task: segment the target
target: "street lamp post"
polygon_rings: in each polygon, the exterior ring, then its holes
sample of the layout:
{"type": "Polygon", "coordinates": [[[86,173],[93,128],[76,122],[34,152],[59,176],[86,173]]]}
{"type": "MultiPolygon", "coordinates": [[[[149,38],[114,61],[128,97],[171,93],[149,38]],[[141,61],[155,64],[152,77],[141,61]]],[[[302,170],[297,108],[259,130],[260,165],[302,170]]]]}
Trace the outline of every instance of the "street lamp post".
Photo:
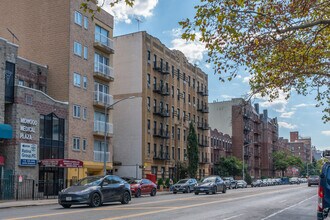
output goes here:
{"type": "Polygon", "coordinates": [[[105,116],[104,123],[104,155],[104,161],[103,170],[104,176],[107,175],[106,165],[107,161],[107,154],[106,156],[107,150],[107,128],[108,110],[110,109],[115,105],[122,101],[129,99],[132,99],[136,97],[134,96],[129,96],[131,97],[124,98],[117,101],[110,105],[105,104],[104,112],[105,116]]]}

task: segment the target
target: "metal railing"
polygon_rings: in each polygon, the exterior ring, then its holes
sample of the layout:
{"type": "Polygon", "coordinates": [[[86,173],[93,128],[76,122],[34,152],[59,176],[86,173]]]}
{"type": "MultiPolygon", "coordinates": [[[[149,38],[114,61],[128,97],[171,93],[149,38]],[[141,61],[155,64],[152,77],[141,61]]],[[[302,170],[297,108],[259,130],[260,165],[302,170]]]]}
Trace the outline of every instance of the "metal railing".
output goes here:
{"type": "Polygon", "coordinates": [[[114,49],[114,45],[113,40],[106,36],[100,33],[96,32],[95,35],[95,42],[98,43],[99,43],[113,50],[114,49]]]}
{"type": "MultiPolygon", "coordinates": [[[[94,161],[97,162],[103,162],[104,160],[104,152],[102,151],[94,151],[94,161]]],[[[106,152],[106,161],[109,162],[110,162],[110,152],[106,152]]]]}
{"type": "Polygon", "coordinates": [[[113,134],[113,124],[109,123],[106,123],[102,121],[94,121],[94,132],[97,132],[104,133],[105,129],[105,126],[107,126],[106,128],[107,134],[113,134]]]}
{"type": "Polygon", "coordinates": [[[99,62],[94,62],[94,72],[96,73],[100,73],[107,77],[115,78],[114,77],[114,73],[113,68],[103,63],[99,62]]]}
{"type": "Polygon", "coordinates": [[[113,104],[113,96],[103,92],[98,91],[94,91],[94,101],[103,103],[104,104],[108,106],[113,104]]]}

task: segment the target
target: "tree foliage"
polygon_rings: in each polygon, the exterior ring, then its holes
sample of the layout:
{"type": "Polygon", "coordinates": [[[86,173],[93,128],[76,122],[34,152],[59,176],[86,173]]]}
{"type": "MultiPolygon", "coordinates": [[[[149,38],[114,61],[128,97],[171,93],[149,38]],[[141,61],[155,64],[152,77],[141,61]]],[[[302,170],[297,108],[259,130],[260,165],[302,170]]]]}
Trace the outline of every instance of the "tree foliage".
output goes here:
{"type": "Polygon", "coordinates": [[[301,158],[295,156],[289,155],[282,151],[277,151],[272,154],[273,160],[273,165],[275,170],[282,171],[282,176],[284,176],[284,172],[288,167],[293,166],[300,168],[301,171],[303,168],[303,163],[301,159],[301,158]]]}
{"type": "Polygon", "coordinates": [[[228,156],[230,157],[220,158],[220,159],[218,163],[215,167],[215,172],[221,176],[241,176],[242,174],[242,161],[241,161],[237,158],[233,156],[228,156]]]}
{"type": "Polygon", "coordinates": [[[317,106],[322,106],[324,114],[323,118],[325,123],[330,120],[330,75],[329,71],[330,61],[330,0],[291,0],[287,1],[281,0],[201,0],[200,5],[195,6],[196,12],[194,19],[187,19],[180,22],[184,32],[181,38],[194,41],[198,32],[201,36],[198,40],[205,43],[209,57],[207,61],[213,63],[215,72],[220,74],[220,81],[230,80],[236,76],[243,67],[250,73],[251,94],[257,94],[270,97],[270,101],[278,97],[281,90],[290,98],[290,91],[295,90],[298,94],[307,95],[314,91],[317,106]]]}
{"type": "Polygon", "coordinates": [[[124,1],[126,4],[127,5],[131,7],[134,5],[134,0],[113,0],[109,2],[105,0],[84,0],[81,4],[81,9],[83,9],[85,13],[89,13],[93,15],[92,16],[93,19],[96,12],[100,12],[102,7],[107,3],[112,7],[119,3],[124,1]],[[95,4],[96,3],[98,4],[95,4]]]}
{"type": "Polygon", "coordinates": [[[199,159],[198,150],[198,144],[196,132],[192,122],[191,122],[189,126],[189,133],[187,139],[187,144],[188,162],[188,175],[193,178],[195,178],[197,173],[199,159]]]}

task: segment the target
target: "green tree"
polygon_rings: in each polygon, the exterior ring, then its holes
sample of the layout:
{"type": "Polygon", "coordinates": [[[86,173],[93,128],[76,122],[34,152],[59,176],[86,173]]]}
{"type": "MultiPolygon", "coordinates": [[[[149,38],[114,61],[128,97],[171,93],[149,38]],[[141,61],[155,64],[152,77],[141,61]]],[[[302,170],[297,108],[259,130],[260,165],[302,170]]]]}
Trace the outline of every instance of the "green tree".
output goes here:
{"type": "MultiPolygon", "coordinates": [[[[92,17],[93,19],[96,12],[100,12],[102,7],[106,4],[106,0],[84,0],[81,4],[80,8],[83,9],[85,13],[89,13],[92,14],[92,17]],[[97,2],[97,4],[94,3],[97,2]]],[[[134,1],[136,0],[114,0],[108,3],[112,7],[119,3],[120,2],[125,2],[126,4],[127,5],[131,7],[134,5],[134,1]]]]}
{"type": "Polygon", "coordinates": [[[315,98],[317,105],[323,107],[323,120],[327,123],[330,119],[330,88],[329,83],[330,51],[330,1],[318,0],[293,0],[287,1],[271,0],[200,0],[200,4],[195,6],[196,12],[194,19],[187,19],[179,22],[184,31],[182,35],[183,39],[194,41],[198,36],[198,40],[204,43],[208,52],[209,59],[207,61],[214,64],[215,73],[219,73],[220,81],[230,80],[238,75],[243,68],[250,74],[251,98],[254,93],[269,97],[270,101],[278,97],[282,90],[288,99],[291,91],[295,91],[299,94],[309,95],[311,91],[315,91],[315,98]]]}
{"type": "Polygon", "coordinates": [[[228,156],[230,157],[220,158],[219,162],[215,167],[215,172],[221,176],[238,176],[242,175],[242,162],[237,158],[233,156],[228,156]]]}
{"type": "Polygon", "coordinates": [[[188,163],[188,175],[193,178],[195,178],[197,173],[199,159],[198,148],[197,136],[192,121],[189,126],[189,133],[187,139],[187,145],[188,163]]]}
{"type": "Polygon", "coordinates": [[[272,154],[273,160],[273,165],[275,170],[280,171],[282,172],[282,176],[284,176],[284,173],[286,169],[290,166],[287,158],[287,154],[285,152],[281,151],[277,151],[272,154]]]}

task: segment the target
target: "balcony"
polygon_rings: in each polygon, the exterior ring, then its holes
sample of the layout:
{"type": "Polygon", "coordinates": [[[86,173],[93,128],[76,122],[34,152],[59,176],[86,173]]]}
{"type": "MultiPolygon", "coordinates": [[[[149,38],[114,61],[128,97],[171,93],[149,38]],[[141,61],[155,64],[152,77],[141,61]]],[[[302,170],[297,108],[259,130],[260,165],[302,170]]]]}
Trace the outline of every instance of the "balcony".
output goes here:
{"type": "Polygon", "coordinates": [[[164,96],[168,96],[170,95],[169,91],[170,90],[163,85],[161,84],[154,84],[153,92],[157,93],[164,96]]]}
{"type": "Polygon", "coordinates": [[[153,159],[156,160],[170,160],[169,154],[162,151],[159,151],[158,154],[154,155],[153,159]]]}
{"type": "Polygon", "coordinates": [[[113,81],[114,79],[114,73],[113,68],[103,63],[99,62],[94,62],[94,76],[102,80],[113,81]]]}
{"type": "Polygon", "coordinates": [[[170,138],[169,133],[169,132],[164,129],[154,129],[154,131],[153,136],[156,137],[162,138],[164,139],[168,139],[170,138]]]}
{"type": "Polygon", "coordinates": [[[197,123],[197,125],[198,129],[205,130],[209,130],[209,124],[207,123],[197,123]]]}
{"type": "Polygon", "coordinates": [[[114,54],[114,45],[113,40],[106,36],[101,34],[102,33],[95,33],[94,46],[94,47],[103,52],[109,54],[114,54]]]}
{"type": "Polygon", "coordinates": [[[201,164],[209,164],[210,163],[208,159],[209,158],[201,158],[199,162],[201,164]]]}
{"type": "Polygon", "coordinates": [[[170,115],[168,111],[167,111],[163,108],[158,108],[158,109],[155,107],[154,106],[154,110],[153,114],[156,115],[160,116],[161,117],[170,117],[170,115]]]}
{"type": "Polygon", "coordinates": [[[113,135],[113,124],[109,123],[106,123],[102,121],[94,121],[94,131],[93,129],[94,135],[100,136],[104,136],[105,134],[105,128],[107,132],[106,136],[110,136],[113,135]]]}
{"type": "Polygon", "coordinates": [[[113,98],[113,96],[106,93],[105,93],[98,91],[94,91],[94,106],[100,107],[109,106],[113,104],[114,103],[113,98]]]}
{"type": "Polygon", "coordinates": [[[197,111],[199,111],[203,113],[209,113],[209,108],[205,105],[197,105],[197,111]]]}
{"type": "Polygon", "coordinates": [[[154,65],[153,69],[156,71],[160,72],[160,73],[165,75],[170,74],[170,69],[168,65],[166,66],[167,65],[163,62],[158,61],[160,62],[158,62],[154,61],[154,65]]]}
{"type": "MultiPolygon", "coordinates": [[[[104,162],[104,152],[102,151],[94,151],[94,161],[97,162],[104,162]]],[[[106,152],[106,161],[109,162],[110,162],[110,152],[106,152]]]]}
{"type": "Polygon", "coordinates": [[[208,90],[206,90],[200,87],[197,87],[197,93],[202,96],[208,96],[208,90]]]}
{"type": "Polygon", "coordinates": [[[198,144],[200,147],[208,147],[209,146],[207,141],[199,141],[198,144]]]}

